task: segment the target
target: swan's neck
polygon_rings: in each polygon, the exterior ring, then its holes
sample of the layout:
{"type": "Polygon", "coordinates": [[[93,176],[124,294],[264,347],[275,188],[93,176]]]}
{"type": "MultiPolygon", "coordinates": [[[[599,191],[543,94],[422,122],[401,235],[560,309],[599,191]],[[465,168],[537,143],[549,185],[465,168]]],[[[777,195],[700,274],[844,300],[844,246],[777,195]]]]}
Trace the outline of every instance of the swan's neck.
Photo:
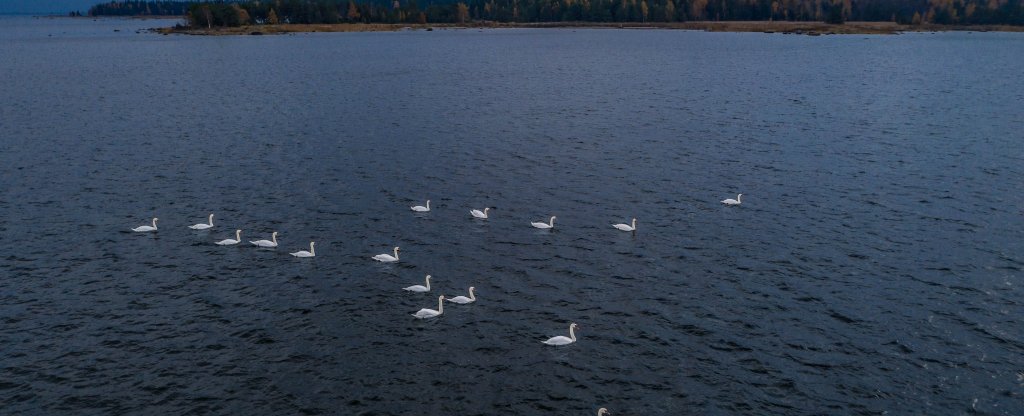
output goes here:
{"type": "Polygon", "coordinates": [[[741,202],[741,200],[742,194],[738,194],[737,198],[737,202],[741,202]]]}
{"type": "Polygon", "coordinates": [[[152,224],[153,228],[157,228],[157,219],[155,218],[152,220],[152,224]]]}
{"type": "Polygon", "coordinates": [[[399,259],[399,256],[398,252],[399,252],[398,248],[395,248],[394,251],[394,256],[396,260],[399,259]]]}
{"type": "Polygon", "coordinates": [[[212,226],[213,226],[213,215],[212,213],[209,217],[208,222],[209,225],[212,226]]]}
{"type": "Polygon", "coordinates": [[[486,208],[485,208],[483,212],[485,217],[486,215],[487,217],[487,214],[490,208],[488,207],[486,208]]]}
{"type": "Polygon", "coordinates": [[[549,227],[553,227],[553,223],[555,219],[555,217],[552,217],[549,221],[549,227]]]}
{"type": "Polygon", "coordinates": [[[239,240],[240,242],[240,230],[237,230],[236,233],[236,239],[234,240],[239,240]]]}
{"type": "Polygon", "coordinates": [[[426,207],[429,211],[430,205],[430,200],[427,200],[426,205],[426,207]]]}
{"type": "Polygon", "coordinates": [[[310,250],[311,255],[315,255],[315,248],[313,243],[311,241],[310,250]]]}
{"type": "Polygon", "coordinates": [[[576,341],[576,337],[574,333],[574,326],[572,325],[570,325],[570,337],[573,342],[575,342],[576,341]]]}
{"type": "Polygon", "coordinates": [[[469,291],[469,297],[470,299],[475,301],[476,299],[475,300],[474,290],[471,288],[469,291]]]}
{"type": "Polygon", "coordinates": [[[636,227],[636,223],[637,221],[635,217],[632,221],[632,227],[635,231],[636,227]]]}
{"type": "Polygon", "coordinates": [[[429,292],[430,289],[430,279],[428,276],[425,280],[426,284],[426,287],[429,292]]]}
{"type": "Polygon", "coordinates": [[[438,310],[439,314],[443,314],[443,302],[444,298],[440,296],[439,301],[439,305],[438,310]]]}

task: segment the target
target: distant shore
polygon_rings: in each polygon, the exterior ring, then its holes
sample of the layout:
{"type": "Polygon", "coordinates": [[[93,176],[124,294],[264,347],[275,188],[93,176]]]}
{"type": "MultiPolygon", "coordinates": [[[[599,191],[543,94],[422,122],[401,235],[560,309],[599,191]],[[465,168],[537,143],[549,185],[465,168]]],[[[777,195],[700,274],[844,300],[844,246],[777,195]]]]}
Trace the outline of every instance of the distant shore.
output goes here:
{"type": "Polygon", "coordinates": [[[973,26],[939,25],[903,25],[890,22],[848,22],[844,24],[829,24],[821,22],[761,21],[695,21],[691,22],[625,23],[585,22],[512,23],[478,22],[463,24],[388,24],[376,23],[302,24],[252,25],[236,27],[197,28],[183,27],[171,27],[154,29],[159,33],[197,35],[252,35],[325,32],[368,32],[414,30],[506,28],[579,28],[696,30],[712,32],[749,32],[818,35],[849,34],[896,34],[904,32],[969,31],[985,32],[989,31],[1024,32],[1024,27],[999,25],[973,26]]]}

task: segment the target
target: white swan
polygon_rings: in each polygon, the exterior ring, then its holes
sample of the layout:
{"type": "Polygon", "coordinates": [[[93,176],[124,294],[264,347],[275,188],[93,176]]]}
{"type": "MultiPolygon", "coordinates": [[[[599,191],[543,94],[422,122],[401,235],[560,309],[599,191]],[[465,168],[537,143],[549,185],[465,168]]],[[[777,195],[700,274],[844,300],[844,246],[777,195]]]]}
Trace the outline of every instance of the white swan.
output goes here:
{"type": "Polygon", "coordinates": [[[270,248],[277,247],[278,243],[276,239],[278,232],[272,232],[272,240],[264,240],[250,241],[251,244],[261,247],[266,247],[270,248]]]}
{"type": "Polygon", "coordinates": [[[152,221],[152,226],[146,225],[141,226],[133,228],[132,231],[135,232],[148,232],[157,231],[157,224],[158,218],[153,218],[152,221]]]}
{"type": "Polygon", "coordinates": [[[421,293],[430,291],[430,282],[431,276],[426,274],[425,282],[426,286],[420,285],[415,285],[403,288],[403,290],[414,292],[417,292],[421,293]]]}
{"type": "Polygon", "coordinates": [[[291,253],[290,254],[295,257],[315,257],[315,247],[314,249],[315,242],[311,242],[310,245],[310,250],[308,251],[303,250],[291,253]]]}
{"type": "Polygon", "coordinates": [[[605,408],[599,408],[597,414],[599,416],[605,416],[603,415],[609,414],[607,409],[605,408]]]}
{"type": "Polygon", "coordinates": [[[217,245],[233,245],[238,244],[241,240],[240,241],[240,236],[241,230],[236,230],[236,238],[234,239],[226,239],[216,242],[217,245]]]}
{"type": "Polygon", "coordinates": [[[552,216],[549,221],[551,221],[549,223],[539,222],[532,222],[531,225],[536,228],[543,229],[551,229],[555,226],[553,224],[556,217],[552,216]]]}
{"type": "Polygon", "coordinates": [[[579,327],[576,323],[571,323],[570,328],[569,326],[570,337],[560,336],[553,337],[543,342],[544,344],[556,346],[567,345],[573,343],[577,340],[573,330],[579,327]]]}
{"type": "Polygon", "coordinates": [[[373,259],[382,262],[396,262],[400,260],[398,255],[400,248],[398,247],[394,247],[394,255],[384,254],[380,254],[373,256],[373,259]]]}
{"type": "Polygon", "coordinates": [[[211,228],[214,226],[213,221],[214,214],[211,213],[208,218],[208,223],[200,223],[189,226],[188,228],[195,230],[203,230],[211,228]]]}
{"type": "Polygon", "coordinates": [[[481,219],[487,219],[488,217],[488,212],[490,208],[491,207],[487,207],[482,211],[475,209],[471,210],[470,212],[473,217],[481,219]]]}
{"type": "Polygon", "coordinates": [[[412,315],[417,318],[422,319],[431,318],[439,316],[443,313],[443,302],[445,298],[442,294],[438,299],[438,308],[439,309],[435,310],[424,308],[412,315]]]}
{"type": "Polygon", "coordinates": [[[426,200],[426,206],[414,206],[410,207],[411,210],[417,212],[429,212],[430,210],[430,200],[426,200]]]}
{"type": "Polygon", "coordinates": [[[720,202],[726,205],[739,205],[741,204],[741,200],[742,194],[738,194],[736,199],[725,199],[720,202]]]}
{"type": "Polygon", "coordinates": [[[474,287],[469,287],[468,291],[469,293],[469,297],[461,296],[457,296],[453,298],[447,298],[448,301],[455,303],[462,304],[466,304],[471,303],[476,301],[474,293],[474,287]]]}
{"type": "Polygon", "coordinates": [[[636,229],[636,222],[637,222],[636,218],[633,218],[632,221],[632,226],[631,226],[627,224],[613,224],[612,226],[617,229],[620,230],[629,232],[631,231],[635,231],[636,229]]]}

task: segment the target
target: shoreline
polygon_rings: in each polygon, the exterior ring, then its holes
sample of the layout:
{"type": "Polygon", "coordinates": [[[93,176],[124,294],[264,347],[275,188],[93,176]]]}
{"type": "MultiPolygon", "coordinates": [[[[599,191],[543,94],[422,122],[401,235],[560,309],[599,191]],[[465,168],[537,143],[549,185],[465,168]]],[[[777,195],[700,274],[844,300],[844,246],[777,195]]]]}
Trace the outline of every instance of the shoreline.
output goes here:
{"type": "Polygon", "coordinates": [[[332,24],[302,24],[250,25],[237,27],[205,28],[169,27],[152,29],[156,33],[210,36],[262,35],[328,32],[376,32],[387,31],[453,29],[543,28],[595,29],[645,29],[696,30],[710,32],[775,33],[811,35],[892,35],[907,32],[973,31],[982,32],[1024,32],[1024,26],[988,25],[965,26],[924,24],[920,25],[903,25],[890,22],[848,22],[844,24],[829,24],[821,22],[759,21],[698,21],[694,22],[660,22],[654,23],[618,22],[566,22],[520,23],[478,22],[466,24],[443,23],[435,24],[342,23],[332,24]]]}

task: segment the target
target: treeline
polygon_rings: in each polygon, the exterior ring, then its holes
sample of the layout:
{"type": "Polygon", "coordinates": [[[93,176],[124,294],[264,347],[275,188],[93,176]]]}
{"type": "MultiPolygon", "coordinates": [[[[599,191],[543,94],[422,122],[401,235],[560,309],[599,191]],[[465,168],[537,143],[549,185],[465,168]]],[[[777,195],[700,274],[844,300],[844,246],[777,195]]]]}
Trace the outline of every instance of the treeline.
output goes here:
{"type": "Polygon", "coordinates": [[[199,2],[165,1],[149,1],[130,0],[126,1],[112,1],[94,5],[88,11],[88,15],[93,16],[183,16],[187,14],[190,6],[199,2]]]}
{"type": "Polygon", "coordinates": [[[717,20],[730,21],[765,21],[769,20],[842,22],[847,21],[893,21],[905,24],[920,23],[978,25],[995,24],[1024,25],[1024,0],[418,0],[249,0],[233,2],[116,1],[95,6],[89,14],[131,14],[126,10],[146,10],[137,14],[168,14],[187,15],[191,25],[199,27],[232,26],[251,24],[304,23],[440,23],[497,22],[674,22],[717,20]]]}

